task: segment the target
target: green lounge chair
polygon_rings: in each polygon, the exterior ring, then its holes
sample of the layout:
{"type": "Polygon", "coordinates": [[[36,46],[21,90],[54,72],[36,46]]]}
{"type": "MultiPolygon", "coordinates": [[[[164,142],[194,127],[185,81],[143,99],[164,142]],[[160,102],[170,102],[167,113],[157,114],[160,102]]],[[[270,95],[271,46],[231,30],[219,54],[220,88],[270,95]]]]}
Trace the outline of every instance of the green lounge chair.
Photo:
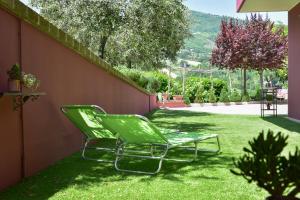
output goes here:
{"type": "Polygon", "coordinates": [[[216,153],[220,152],[220,146],[219,139],[217,134],[203,134],[195,132],[185,133],[187,132],[167,132],[165,129],[163,132],[159,129],[146,118],[138,115],[120,115],[98,114],[94,116],[104,127],[117,136],[116,151],[115,167],[117,171],[132,172],[146,174],[155,174],[159,172],[161,168],[163,160],[186,161],[192,161],[190,160],[168,159],[166,157],[168,150],[179,147],[184,148],[193,149],[194,153],[194,159],[197,159],[198,147],[198,143],[204,140],[215,138],[217,141],[218,148],[212,152],[216,153]],[[118,162],[125,157],[144,159],[151,159],[159,161],[157,169],[153,172],[139,171],[127,169],[121,169],[118,162]],[[128,146],[131,150],[133,146],[140,147],[150,147],[148,152],[127,150],[128,146]],[[194,147],[190,146],[186,147],[187,144],[194,144],[194,147]]]}
{"type": "Polygon", "coordinates": [[[84,141],[82,149],[82,158],[89,160],[94,160],[100,162],[113,162],[112,160],[96,159],[95,158],[86,156],[86,150],[93,150],[110,152],[114,152],[116,148],[95,147],[94,143],[98,143],[102,139],[116,139],[113,133],[104,128],[99,121],[95,120],[95,115],[102,114],[106,113],[101,107],[94,105],[66,105],[61,107],[61,110],[68,119],[84,134],[84,141]]]}

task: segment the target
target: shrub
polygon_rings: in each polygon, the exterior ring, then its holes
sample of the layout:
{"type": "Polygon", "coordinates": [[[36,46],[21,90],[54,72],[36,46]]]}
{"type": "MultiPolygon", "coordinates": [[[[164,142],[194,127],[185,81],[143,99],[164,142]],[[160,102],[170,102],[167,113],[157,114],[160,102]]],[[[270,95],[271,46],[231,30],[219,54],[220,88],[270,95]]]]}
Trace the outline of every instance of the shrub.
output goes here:
{"type": "Polygon", "coordinates": [[[152,77],[148,77],[148,81],[147,90],[152,93],[159,92],[159,91],[161,84],[156,78],[152,77]]]}
{"type": "Polygon", "coordinates": [[[241,100],[241,96],[237,89],[234,89],[231,93],[230,97],[230,101],[235,102],[240,102],[241,100]]]}
{"type": "Polygon", "coordinates": [[[195,97],[196,95],[194,102],[197,103],[204,103],[205,101],[206,92],[203,85],[202,84],[202,83],[198,85],[198,87],[195,97]]]}
{"type": "Polygon", "coordinates": [[[139,87],[140,85],[141,87],[146,89],[148,85],[149,81],[149,79],[142,74],[140,74],[140,76],[137,83],[138,83],[139,87]]]}
{"type": "MultiPolygon", "coordinates": [[[[150,76],[152,76],[157,79],[160,83],[160,88],[157,90],[160,92],[164,92],[168,90],[168,79],[169,81],[168,75],[160,72],[155,72],[150,76]]],[[[172,81],[171,82],[172,84],[172,81]]]]}
{"type": "Polygon", "coordinates": [[[208,92],[208,99],[209,103],[216,103],[217,102],[217,98],[215,94],[215,89],[211,88],[208,92]]]}
{"type": "Polygon", "coordinates": [[[212,80],[208,78],[190,77],[186,80],[186,93],[189,98],[190,98],[191,102],[195,102],[196,96],[200,82],[203,86],[205,91],[209,91],[213,84],[213,87],[215,91],[215,94],[218,98],[220,95],[221,91],[225,86],[226,88],[226,82],[220,79],[212,79],[212,80]]]}
{"type": "Polygon", "coordinates": [[[216,79],[213,79],[213,87],[215,90],[215,95],[219,97],[223,88],[226,87],[227,87],[226,82],[224,80],[218,79],[214,78],[216,79]]]}
{"type": "Polygon", "coordinates": [[[227,88],[226,87],[222,87],[224,88],[221,90],[219,101],[222,102],[229,102],[230,101],[229,97],[229,93],[227,88]]]}
{"type": "Polygon", "coordinates": [[[248,93],[242,96],[242,102],[249,102],[250,101],[250,97],[248,93]]]}
{"type": "Polygon", "coordinates": [[[297,194],[300,193],[300,151],[297,146],[294,154],[290,153],[288,157],[283,156],[282,153],[287,144],[288,137],[279,132],[275,135],[270,129],[265,137],[263,130],[258,137],[249,142],[250,148],[243,148],[245,154],[237,160],[234,160],[234,165],[236,169],[230,171],[236,175],[243,176],[249,183],[254,182],[260,187],[268,191],[270,195],[269,200],[287,200],[296,199],[297,194]],[[283,195],[287,193],[287,197],[283,195]]]}
{"type": "Polygon", "coordinates": [[[180,81],[175,81],[172,85],[170,92],[172,96],[175,95],[181,95],[183,91],[182,90],[182,85],[180,81]]]}
{"type": "Polygon", "coordinates": [[[185,104],[190,105],[191,104],[190,100],[188,96],[184,96],[183,99],[185,104]]]}
{"type": "Polygon", "coordinates": [[[188,98],[189,96],[190,101],[193,102],[195,101],[196,95],[198,88],[198,86],[201,81],[201,79],[197,77],[190,77],[188,78],[187,78],[185,86],[185,93],[188,98]]]}
{"type": "Polygon", "coordinates": [[[125,76],[126,76],[132,80],[133,81],[137,83],[138,84],[140,79],[141,73],[139,71],[135,70],[129,70],[124,72],[125,76]]]}
{"type": "Polygon", "coordinates": [[[255,99],[256,101],[260,101],[261,99],[261,89],[260,88],[256,88],[255,99]]]}

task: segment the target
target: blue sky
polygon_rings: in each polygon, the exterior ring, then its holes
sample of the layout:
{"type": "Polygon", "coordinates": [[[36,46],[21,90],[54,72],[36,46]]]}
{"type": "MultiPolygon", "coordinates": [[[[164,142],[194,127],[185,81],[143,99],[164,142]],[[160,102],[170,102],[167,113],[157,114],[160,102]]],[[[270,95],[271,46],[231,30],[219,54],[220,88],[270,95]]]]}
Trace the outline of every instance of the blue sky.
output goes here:
{"type": "MultiPolygon", "coordinates": [[[[187,5],[191,10],[202,11],[202,12],[214,14],[219,15],[224,15],[244,19],[246,15],[247,14],[240,14],[236,13],[236,0],[185,0],[185,5],[187,5]]],[[[287,12],[282,12],[278,13],[268,13],[269,18],[270,18],[274,21],[280,21],[284,23],[285,24],[287,24],[287,12]]],[[[20,0],[26,4],[28,4],[28,0],[20,0]]]]}

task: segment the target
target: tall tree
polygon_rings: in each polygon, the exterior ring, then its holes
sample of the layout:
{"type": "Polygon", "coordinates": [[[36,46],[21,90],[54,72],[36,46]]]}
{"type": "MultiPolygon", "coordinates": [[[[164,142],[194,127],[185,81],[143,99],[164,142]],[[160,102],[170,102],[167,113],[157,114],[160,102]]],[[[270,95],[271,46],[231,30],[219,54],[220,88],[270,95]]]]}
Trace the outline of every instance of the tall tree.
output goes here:
{"type": "Polygon", "coordinates": [[[263,71],[266,69],[274,69],[283,68],[287,55],[287,37],[284,33],[284,30],[281,28],[274,30],[274,24],[267,18],[263,19],[261,15],[251,14],[250,19],[246,19],[245,23],[240,23],[237,21],[231,19],[230,21],[223,20],[221,24],[221,30],[216,40],[216,46],[212,52],[211,63],[221,68],[225,68],[233,70],[240,69],[244,69],[244,94],[246,94],[246,70],[248,69],[257,70],[260,75],[260,79],[261,87],[263,87],[263,71]]]}
{"type": "MultiPolygon", "coordinates": [[[[184,5],[182,0],[131,0],[128,7],[127,12],[128,21],[116,36],[116,39],[112,41],[114,44],[115,49],[122,49],[122,62],[126,62],[130,68],[133,65],[147,65],[159,67],[164,60],[175,60],[179,51],[184,46],[184,40],[190,35],[189,30],[189,22],[188,9],[184,5]]],[[[113,54],[119,53],[113,50],[113,54]]]]}
{"type": "Polygon", "coordinates": [[[31,0],[31,4],[41,10],[41,14],[64,30],[68,32],[87,45],[94,51],[98,51],[101,58],[104,58],[115,65],[122,64],[126,64],[130,67],[134,65],[140,65],[156,67],[160,65],[166,59],[174,60],[184,43],[184,39],[189,36],[189,26],[187,12],[187,7],[183,5],[183,0],[81,0],[51,0],[47,1],[43,0],[31,0]]]}
{"type": "Polygon", "coordinates": [[[285,64],[288,50],[288,41],[283,28],[275,28],[273,23],[268,18],[264,19],[261,15],[253,14],[255,15],[251,15],[250,20],[247,19],[245,27],[245,31],[247,35],[247,41],[248,41],[245,53],[248,59],[246,63],[248,67],[252,69],[257,70],[260,75],[260,83],[263,88],[263,71],[266,69],[274,70],[282,68],[285,64]]]}
{"type": "Polygon", "coordinates": [[[41,14],[60,28],[73,35],[79,40],[95,51],[98,51],[99,58],[105,58],[105,49],[108,39],[118,30],[125,20],[124,11],[125,13],[126,0],[116,0],[112,1],[108,0],[63,0],[65,1],[57,0],[30,0],[31,5],[40,9],[41,14]]]}
{"type": "Polygon", "coordinates": [[[247,40],[244,34],[244,29],[243,25],[237,20],[231,19],[228,21],[224,19],[221,23],[220,28],[220,32],[218,35],[215,43],[216,45],[212,52],[211,61],[212,64],[217,66],[222,69],[226,68],[234,71],[240,69],[243,71],[244,78],[243,89],[243,95],[247,95],[246,82],[246,75],[247,65],[244,64],[248,57],[244,57],[245,51],[245,44],[247,40]]]}

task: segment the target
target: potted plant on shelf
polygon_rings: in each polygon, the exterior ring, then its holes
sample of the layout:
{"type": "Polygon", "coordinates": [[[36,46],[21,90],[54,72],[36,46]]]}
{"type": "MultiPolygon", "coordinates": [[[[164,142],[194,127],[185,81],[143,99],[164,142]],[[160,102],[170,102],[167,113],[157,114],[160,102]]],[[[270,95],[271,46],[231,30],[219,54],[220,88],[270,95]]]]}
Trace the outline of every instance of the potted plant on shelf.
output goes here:
{"type": "Polygon", "coordinates": [[[288,137],[284,135],[280,132],[274,135],[273,131],[269,130],[266,136],[262,131],[257,138],[249,142],[250,148],[244,148],[245,154],[237,160],[233,161],[236,169],[230,171],[234,174],[244,177],[249,183],[256,182],[258,186],[269,192],[270,196],[265,199],[267,200],[300,200],[300,199],[296,197],[300,192],[300,151],[297,146],[294,154],[290,152],[287,157],[281,154],[287,145],[287,141],[288,137]]]}
{"type": "Polygon", "coordinates": [[[14,64],[11,68],[11,69],[7,71],[8,77],[8,91],[11,92],[20,92],[21,90],[21,83],[22,75],[21,68],[19,64],[14,64]]]}
{"type": "Polygon", "coordinates": [[[40,80],[38,80],[36,76],[32,74],[27,74],[23,72],[22,75],[22,82],[24,87],[31,90],[31,91],[35,91],[39,86],[40,84],[40,80]]]}

